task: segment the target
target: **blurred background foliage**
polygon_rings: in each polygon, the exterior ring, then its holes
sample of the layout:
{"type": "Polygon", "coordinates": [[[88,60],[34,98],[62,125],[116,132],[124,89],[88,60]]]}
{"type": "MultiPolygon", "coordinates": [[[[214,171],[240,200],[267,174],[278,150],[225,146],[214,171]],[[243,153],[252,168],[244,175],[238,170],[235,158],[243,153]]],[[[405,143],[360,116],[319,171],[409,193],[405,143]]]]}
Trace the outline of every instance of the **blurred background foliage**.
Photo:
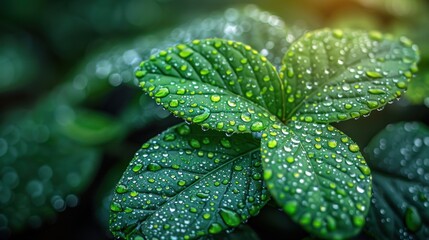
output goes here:
{"type": "MultiPolygon", "coordinates": [[[[240,0],[175,1],[171,0],[95,0],[91,1],[5,0],[0,2],[0,239],[109,239],[108,224],[110,193],[134,153],[147,140],[178,121],[153,103],[135,86],[133,70],[140,62],[161,49],[182,41],[188,41],[195,38],[220,37],[246,42],[268,57],[278,67],[284,52],[293,41],[308,30],[326,27],[334,27],[375,30],[409,37],[419,46],[421,55],[418,74],[411,84],[405,97],[366,118],[336,124],[339,128],[355,139],[359,145],[366,146],[371,138],[387,124],[402,121],[419,121],[428,124],[429,114],[429,17],[429,3],[424,0],[281,0],[250,1],[240,0]]],[[[248,222],[261,239],[280,234],[302,238],[307,235],[272,204],[248,222]]]]}

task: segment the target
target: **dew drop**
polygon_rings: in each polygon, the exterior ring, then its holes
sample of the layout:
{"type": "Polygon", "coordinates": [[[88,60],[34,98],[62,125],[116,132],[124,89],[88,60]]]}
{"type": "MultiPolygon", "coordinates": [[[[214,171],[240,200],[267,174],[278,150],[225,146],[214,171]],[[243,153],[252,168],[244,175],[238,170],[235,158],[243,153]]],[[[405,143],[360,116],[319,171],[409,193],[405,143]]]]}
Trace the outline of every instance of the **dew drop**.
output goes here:
{"type": "Polygon", "coordinates": [[[337,141],[335,140],[329,140],[328,142],[328,146],[331,148],[333,148],[337,147],[337,141]]]}
{"type": "Polygon", "coordinates": [[[154,96],[160,98],[166,97],[169,93],[169,89],[167,88],[160,88],[155,94],[154,96]]]}
{"type": "Polygon", "coordinates": [[[200,74],[204,76],[205,75],[209,74],[211,72],[207,69],[205,68],[201,70],[200,73],[200,74]]]}
{"type": "Polygon", "coordinates": [[[163,168],[158,164],[156,163],[150,163],[147,167],[148,170],[153,172],[158,171],[163,168]]]}
{"type": "Polygon", "coordinates": [[[371,78],[381,78],[383,77],[381,73],[374,71],[366,71],[366,75],[371,78]]]}
{"type": "Polygon", "coordinates": [[[236,102],[232,100],[228,100],[227,105],[228,103],[228,106],[232,107],[236,107],[236,102]]]}
{"type": "Polygon", "coordinates": [[[358,152],[359,150],[359,146],[358,145],[353,143],[354,144],[350,144],[349,147],[348,147],[351,152],[358,152]]]}
{"type": "Polygon", "coordinates": [[[263,123],[259,121],[257,121],[252,124],[250,129],[254,132],[261,131],[264,129],[265,129],[265,127],[263,123]]]}
{"type": "Polygon", "coordinates": [[[332,217],[331,216],[327,216],[326,218],[327,224],[328,229],[332,231],[336,229],[337,228],[336,224],[336,220],[332,217]]]}
{"type": "Polygon", "coordinates": [[[200,192],[195,195],[198,197],[204,199],[209,197],[209,194],[201,192],[200,192]]]}
{"type": "Polygon", "coordinates": [[[116,192],[120,194],[125,193],[128,191],[127,187],[124,185],[121,184],[117,186],[115,190],[116,192]]]}
{"type": "Polygon", "coordinates": [[[271,178],[273,174],[272,170],[270,169],[265,169],[263,175],[264,179],[267,180],[271,179],[271,178]]]}
{"type": "Polygon", "coordinates": [[[370,168],[368,166],[364,165],[359,165],[359,168],[361,172],[365,175],[367,175],[367,176],[371,174],[370,168]]]}
{"type": "Polygon", "coordinates": [[[369,108],[374,109],[378,107],[378,102],[376,101],[367,101],[367,103],[366,103],[369,108]]]}
{"type": "Polygon", "coordinates": [[[165,141],[174,141],[176,139],[176,135],[174,134],[169,133],[171,134],[166,134],[163,139],[165,141]]]}
{"type": "Polygon", "coordinates": [[[183,58],[186,58],[192,55],[193,53],[193,51],[191,49],[187,48],[185,50],[184,48],[181,52],[180,50],[179,56],[183,58]]]}
{"type": "Polygon", "coordinates": [[[277,145],[277,141],[275,140],[270,140],[267,144],[268,148],[271,148],[272,149],[276,147],[277,145]]]}
{"type": "Polygon", "coordinates": [[[190,135],[190,127],[187,125],[183,125],[179,126],[176,130],[177,131],[179,135],[184,136],[188,135],[189,133],[190,135]]]}
{"type": "Polygon", "coordinates": [[[285,212],[290,215],[291,215],[295,214],[297,210],[298,204],[296,201],[289,201],[285,203],[283,207],[284,212],[285,212]]]}
{"type": "Polygon", "coordinates": [[[334,31],[333,29],[333,35],[337,38],[342,38],[343,36],[343,31],[339,29],[335,29],[334,31]]]}
{"type": "Polygon", "coordinates": [[[231,143],[228,139],[224,138],[222,138],[220,144],[221,142],[221,145],[225,148],[230,148],[232,147],[231,143]]]}
{"type": "Polygon", "coordinates": [[[397,81],[396,86],[401,89],[406,89],[407,88],[407,84],[405,82],[401,81],[399,82],[398,83],[397,81]]]}
{"type": "Polygon", "coordinates": [[[134,172],[138,172],[142,169],[143,165],[141,164],[137,164],[133,166],[132,171],[134,172]]]}
{"type": "Polygon", "coordinates": [[[219,212],[220,215],[225,224],[231,227],[236,227],[240,225],[241,221],[239,214],[234,211],[226,209],[221,208],[219,212]]]}
{"type": "Polygon", "coordinates": [[[251,121],[251,117],[250,114],[246,113],[242,113],[241,115],[241,119],[245,122],[250,122],[251,121]]]}
{"type": "Polygon", "coordinates": [[[192,138],[191,140],[190,138],[189,144],[191,147],[196,148],[201,148],[201,144],[200,144],[199,140],[192,138]]]}
{"type": "Polygon", "coordinates": [[[222,98],[218,95],[211,95],[210,98],[211,101],[217,103],[215,102],[219,102],[221,99],[222,98]]]}
{"type": "Polygon", "coordinates": [[[135,75],[137,78],[141,78],[145,76],[146,75],[146,71],[139,71],[141,70],[137,71],[136,70],[135,75]]]}
{"type": "Polygon", "coordinates": [[[180,180],[176,183],[180,186],[185,186],[186,185],[186,181],[182,180],[180,180]]]}
{"type": "Polygon", "coordinates": [[[186,91],[185,89],[178,89],[176,92],[177,95],[184,95],[186,91]]]}
{"type": "Polygon", "coordinates": [[[216,234],[222,231],[222,226],[220,224],[216,223],[212,223],[209,227],[208,231],[209,231],[210,234],[216,234]]]}
{"type": "Polygon", "coordinates": [[[383,90],[381,89],[370,89],[367,91],[371,94],[378,95],[387,93],[383,90]]]}
{"type": "Polygon", "coordinates": [[[357,227],[362,227],[365,223],[365,218],[361,215],[357,215],[353,217],[353,224],[357,227]]]}
{"type": "Polygon", "coordinates": [[[121,205],[119,203],[113,202],[112,202],[110,206],[111,211],[116,212],[121,212],[123,210],[121,205]]]}
{"type": "Polygon", "coordinates": [[[194,117],[192,120],[194,123],[200,123],[208,119],[210,115],[210,110],[206,108],[205,108],[203,113],[194,117]]]}
{"type": "Polygon", "coordinates": [[[407,227],[411,232],[415,232],[419,230],[422,226],[422,220],[420,215],[416,208],[412,206],[408,206],[405,212],[405,223],[407,227]]]}
{"type": "Polygon", "coordinates": [[[381,33],[377,31],[371,31],[369,34],[370,38],[374,40],[378,41],[382,40],[383,36],[382,33],[381,33]]]}
{"type": "Polygon", "coordinates": [[[174,99],[170,101],[169,106],[175,108],[173,107],[177,107],[179,105],[179,101],[176,99],[174,99]]]}

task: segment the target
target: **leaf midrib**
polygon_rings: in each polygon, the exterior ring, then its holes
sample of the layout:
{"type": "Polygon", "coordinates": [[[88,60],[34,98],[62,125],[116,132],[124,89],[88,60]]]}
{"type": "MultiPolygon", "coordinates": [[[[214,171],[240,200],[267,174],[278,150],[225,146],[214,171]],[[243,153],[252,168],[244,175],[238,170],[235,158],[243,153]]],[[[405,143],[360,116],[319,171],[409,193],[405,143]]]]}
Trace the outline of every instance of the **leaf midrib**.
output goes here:
{"type": "MultiPolygon", "coordinates": [[[[166,201],[158,206],[158,210],[163,208],[164,206],[173,201],[180,195],[187,192],[189,190],[194,186],[204,179],[210,176],[221,169],[237,160],[242,157],[246,155],[250,155],[255,152],[259,151],[259,147],[257,147],[253,149],[234,157],[229,160],[224,162],[224,163],[210,171],[188,186],[166,201]]],[[[145,223],[149,219],[153,217],[157,211],[156,209],[152,214],[148,214],[150,215],[144,220],[145,223]]],[[[143,221],[138,221],[141,222],[143,221]]]]}

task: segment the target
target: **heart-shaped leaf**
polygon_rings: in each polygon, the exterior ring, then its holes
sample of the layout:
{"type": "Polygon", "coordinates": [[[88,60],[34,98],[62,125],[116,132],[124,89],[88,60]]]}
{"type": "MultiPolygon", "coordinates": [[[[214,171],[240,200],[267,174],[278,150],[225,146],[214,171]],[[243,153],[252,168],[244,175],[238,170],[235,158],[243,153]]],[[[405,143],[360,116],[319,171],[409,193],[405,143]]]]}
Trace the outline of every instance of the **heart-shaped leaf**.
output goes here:
{"type": "Polygon", "coordinates": [[[308,33],[293,44],[289,49],[285,56],[281,74],[287,94],[286,108],[285,114],[281,119],[288,119],[293,117],[310,122],[326,123],[340,121],[358,117],[369,114],[373,109],[379,108],[399,97],[406,90],[408,81],[417,70],[416,63],[418,59],[417,47],[404,37],[396,39],[389,35],[384,35],[378,32],[369,32],[345,30],[333,30],[325,29],[308,33]]]}
{"type": "Polygon", "coordinates": [[[378,239],[429,239],[429,131],[428,127],[420,123],[399,123],[389,126],[375,137],[373,139],[365,150],[369,155],[369,159],[368,163],[373,171],[373,197],[369,214],[368,215],[366,229],[369,234],[374,236],[378,239]]]}
{"type": "Polygon", "coordinates": [[[275,200],[292,219],[300,224],[308,231],[321,237],[333,239],[350,237],[358,233],[365,223],[365,216],[368,210],[371,191],[371,178],[370,171],[359,151],[359,147],[348,137],[330,125],[298,122],[289,122],[288,125],[274,125],[266,130],[262,136],[261,148],[265,179],[269,190],[275,200]]]}
{"type": "Polygon", "coordinates": [[[181,44],[160,53],[149,60],[141,64],[141,68],[136,73],[143,90],[175,115],[183,118],[190,122],[201,124],[205,127],[230,132],[254,132],[263,130],[276,119],[271,113],[281,116],[284,111],[283,107],[284,97],[282,84],[273,65],[263,56],[249,46],[241,43],[219,39],[210,39],[206,40],[196,40],[188,44],[181,44]]]}
{"type": "Polygon", "coordinates": [[[206,235],[219,233],[226,229],[238,226],[249,217],[256,214],[268,199],[268,193],[262,178],[262,169],[260,161],[259,143],[249,135],[235,135],[227,138],[224,133],[213,131],[203,132],[200,126],[181,124],[167,130],[143,145],[142,149],[138,151],[117,185],[111,206],[111,229],[116,237],[131,238],[137,236],[143,236],[150,239],[155,238],[195,238],[206,235]]]}

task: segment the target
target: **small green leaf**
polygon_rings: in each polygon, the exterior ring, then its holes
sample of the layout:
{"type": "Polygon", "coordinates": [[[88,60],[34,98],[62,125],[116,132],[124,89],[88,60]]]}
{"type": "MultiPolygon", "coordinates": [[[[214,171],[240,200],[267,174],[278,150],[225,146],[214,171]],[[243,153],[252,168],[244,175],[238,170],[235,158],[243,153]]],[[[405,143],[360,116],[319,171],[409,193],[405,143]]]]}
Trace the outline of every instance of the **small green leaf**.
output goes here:
{"type": "Polygon", "coordinates": [[[367,232],[379,239],[429,239],[429,131],[428,127],[420,123],[399,123],[390,125],[373,138],[366,149],[365,149],[369,156],[368,163],[373,171],[373,197],[366,227],[367,232]]]}
{"type": "Polygon", "coordinates": [[[259,143],[249,135],[235,135],[227,138],[224,133],[210,130],[203,133],[200,126],[180,124],[167,130],[143,145],[142,149],[138,151],[117,185],[111,206],[111,229],[115,236],[126,238],[141,236],[149,238],[171,237],[188,238],[194,238],[222,232],[227,229],[236,227],[252,215],[256,215],[268,200],[268,193],[262,179],[262,169],[260,161],[259,143]]]}
{"type": "Polygon", "coordinates": [[[122,135],[124,130],[122,125],[119,122],[115,121],[109,116],[102,113],[82,109],[74,110],[74,117],[68,121],[64,121],[60,126],[60,131],[68,137],[84,145],[96,145],[105,143],[111,141],[116,138],[122,135]]]}
{"type": "Polygon", "coordinates": [[[230,132],[250,132],[261,131],[276,119],[272,114],[279,116],[284,112],[283,105],[284,97],[281,82],[273,65],[264,57],[247,45],[237,42],[218,39],[209,39],[207,40],[196,40],[188,44],[181,44],[161,52],[150,60],[142,63],[140,68],[136,71],[136,75],[140,80],[141,87],[160,104],[177,116],[181,117],[190,122],[197,123],[209,128],[230,132]]]}
{"type": "Polygon", "coordinates": [[[333,239],[350,237],[358,233],[365,223],[365,216],[368,210],[371,193],[371,175],[363,157],[359,151],[359,147],[348,137],[338,130],[329,125],[298,122],[289,122],[287,126],[273,126],[263,132],[261,146],[264,175],[269,190],[275,200],[294,221],[300,224],[309,232],[323,238],[333,239]]]}
{"type": "Polygon", "coordinates": [[[401,96],[407,88],[407,84],[417,69],[418,54],[417,47],[408,39],[404,37],[397,39],[389,35],[384,35],[378,32],[369,32],[345,30],[333,30],[325,29],[308,33],[292,45],[285,56],[281,76],[284,80],[285,89],[287,94],[284,120],[294,117],[302,121],[324,123],[341,121],[369,114],[374,109],[379,108],[401,96]]]}

